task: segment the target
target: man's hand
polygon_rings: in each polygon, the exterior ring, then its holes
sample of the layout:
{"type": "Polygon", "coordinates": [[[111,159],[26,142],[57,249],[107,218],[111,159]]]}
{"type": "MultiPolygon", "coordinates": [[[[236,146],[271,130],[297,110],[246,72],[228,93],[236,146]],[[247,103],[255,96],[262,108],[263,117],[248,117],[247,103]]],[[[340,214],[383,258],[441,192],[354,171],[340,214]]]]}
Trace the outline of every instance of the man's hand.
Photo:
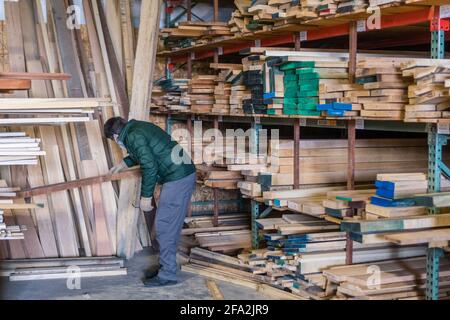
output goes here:
{"type": "Polygon", "coordinates": [[[120,172],[128,168],[128,167],[124,161],[122,161],[122,162],[110,169],[109,174],[115,174],[120,172]]]}
{"type": "Polygon", "coordinates": [[[141,197],[140,204],[140,209],[145,212],[149,212],[153,210],[152,202],[153,198],[154,197],[144,198],[146,197],[141,197]]]}

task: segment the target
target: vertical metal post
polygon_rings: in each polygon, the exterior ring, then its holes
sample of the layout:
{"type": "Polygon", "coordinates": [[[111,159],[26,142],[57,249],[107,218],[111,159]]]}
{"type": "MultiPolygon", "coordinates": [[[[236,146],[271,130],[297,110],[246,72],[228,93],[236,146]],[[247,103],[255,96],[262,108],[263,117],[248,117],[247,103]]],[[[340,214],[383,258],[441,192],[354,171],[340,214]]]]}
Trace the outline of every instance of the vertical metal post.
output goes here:
{"type": "Polygon", "coordinates": [[[427,253],[427,281],[426,294],[427,300],[439,300],[439,263],[440,259],[443,255],[443,248],[428,248],[427,253]]]}
{"type": "Polygon", "coordinates": [[[254,249],[258,249],[259,247],[259,229],[257,224],[256,221],[259,217],[260,211],[260,206],[258,202],[252,199],[251,204],[251,217],[252,237],[252,248],[254,249]]]}
{"type": "MultiPolygon", "coordinates": [[[[428,183],[428,191],[432,193],[441,192],[441,184],[442,172],[441,168],[442,160],[442,146],[447,142],[446,138],[438,133],[437,126],[432,126],[428,134],[429,154],[428,183]]],[[[444,254],[441,248],[430,247],[427,251],[427,269],[426,296],[427,300],[439,300],[439,269],[440,257],[444,254]]],[[[431,7],[434,12],[430,23],[431,39],[431,59],[443,59],[445,56],[445,30],[448,30],[448,22],[442,21],[440,17],[440,6],[431,7]]],[[[429,214],[438,214],[440,211],[436,208],[429,208],[429,214]]]]}
{"type": "Polygon", "coordinates": [[[300,185],[300,121],[301,120],[297,119],[294,122],[294,189],[299,189],[300,185]]]}

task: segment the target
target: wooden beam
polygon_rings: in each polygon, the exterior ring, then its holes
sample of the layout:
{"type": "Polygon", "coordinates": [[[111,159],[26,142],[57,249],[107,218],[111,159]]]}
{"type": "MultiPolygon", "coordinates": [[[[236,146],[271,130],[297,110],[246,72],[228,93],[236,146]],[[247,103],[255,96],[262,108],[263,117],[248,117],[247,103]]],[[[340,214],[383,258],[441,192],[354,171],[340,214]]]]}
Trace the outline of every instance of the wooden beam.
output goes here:
{"type": "Polygon", "coordinates": [[[117,181],[140,175],[138,168],[134,170],[128,170],[123,172],[88,178],[71,181],[55,184],[48,185],[40,187],[36,187],[18,192],[15,199],[24,198],[28,198],[46,194],[69,190],[92,185],[105,183],[106,182],[117,181]]]}

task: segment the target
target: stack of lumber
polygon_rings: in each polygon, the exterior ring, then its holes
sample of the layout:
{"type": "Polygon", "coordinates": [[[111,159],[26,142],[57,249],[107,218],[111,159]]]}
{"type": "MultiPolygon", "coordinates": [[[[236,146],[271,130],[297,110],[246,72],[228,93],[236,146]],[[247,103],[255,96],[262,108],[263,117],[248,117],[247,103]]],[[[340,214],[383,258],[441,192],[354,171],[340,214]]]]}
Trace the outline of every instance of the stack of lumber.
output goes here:
{"type": "Polygon", "coordinates": [[[165,41],[167,46],[174,50],[197,44],[204,44],[216,39],[222,39],[233,35],[226,23],[218,22],[199,22],[186,21],[178,23],[176,28],[165,28],[161,30],[161,36],[165,41]]]}
{"type": "Polygon", "coordinates": [[[374,195],[375,190],[369,189],[364,190],[338,191],[331,191],[327,193],[327,198],[323,201],[323,205],[325,209],[325,212],[329,217],[337,219],[361,219],[364,215],[364,210],[366,206],[366,203],[370,201],[370,197],[374,195]]]}
{"type": "MultiPolygon", "coordinates": [[[[251,247],[251,234],[248,214],[220,214],[218,221],[218,225],[214,225],[212,216],[196,216],[185,220],[188,227],[183,229],[182,235],[190,238],[195,245],[193,246],[204,248],[213,251],[230,252],[242,249],[247,249],[251,247]]],[[[187,238],[183,241],[187,242],[187,238]]]]}
{"type": "MultiPolygon", "coordinates": [[[[320,116],[321,112],[316,109],[319,102],[319,90],[321,93],[323,102],[338,102],[338,100],[331,100],[338,98],[343,98],[345,94],[338,92],[327,93],[324,86],[335,86],[348,84],[348,64],[345,59],[335,58],[319,53],[315,56],[311,53],[297,52],[272,51],[264,53],[268,56],[265,66],[265,97],[274,99],[268,103],[278,105],[283,102],[283,113],[290,115],[320,116]]],[[[351,110],[341,110],[341,113],[352,114],[352,109],[347,106],[346,108],[351,110]]],[[[339,102],[354,102],[347,99],[339,102]]],[[[343,88],[350,91],[354,88],[343,88]]]]}
{"type": "Polygon", "coordinates": [[[197,166],[198,177],[203,181],[205,185],[212,188],[229,189],[238,189],[238,184],[243,178],[240,172],[236,171],[229,171],[222,167],[201,166],[197,166]]]}
{"type": "Polygon", "coordinates": [[[450,119],[450,113],[448,110],[450,107],[450,97],[448,88],[450,75],[450,64],[445,60],[417,59],[402,64],[403,76],[413,80],[413,82],[408,88],[408,92],[409,104],[406,106],[405,121],[410,122],[431,122],[435,123],[442,119],[450,119]]]}
{"type": "Polygon", "coordinates": [[[405,106],[408,101],[408,96],[407,89],[409,84],[408,80],[402,77],[400,66],[402,59],[377,58],[375,59],[367,59],[359,61],[357,65],[356,76],[356,83],[364,85],[364,89],[369,90],[369,96],[358,98],[358,102],[364,105],[360,115],[365,118],[371,118],[393,120],[403,120],[405,115],[405,106]]]}
{"type": "Polygon", "coordinates": [[[347,13],[351,12],[358,11],[367,7],[367,1],[365,0],[338,0],[334,2],[338,4],[337,5],[336,13],[347,13]]]}
{"type": "Polygon", "coordinates": [[[40,146],[42,140],[30,137],[24,132],[0,132],[0,166],[7,166],[30,165],[38,165],[38,156],[45,156],[46,152],[42,150],[40,146]]]}
{"type": "MultiPolygon", "coordinates": [[[[398,259],[379,262],[376,265],[376,270],[372,264],[361,264],[333,267],[323,270],[323,275],[330,284],[337,284],[337,297],[344,299],[375,300],[424,300],[426,296],[426,270],[427,262],[425,258],[421,258],[398,259]],[[381,272],[374,277],[374,272],[379,271],[381,272]]],[[[448,277],[450,274],[450,263],[449,259],[444,257],[440,263],[439,281],[440,285],[439,293],[440,299],[448,299],[450,291],[448,277]]]]}
{"type": "Polygon", "coordinates": [[[189,79],[169,79],[158,82],[159,88],[162,94],[155,95],[155,87],[153,91],[152,100],[155,105],[159,110],[164,111],[185,111],[189,110],[190,106],[190,100],[187,94],[189,79]]]}
{"type": "Polygon", "coordinates": [[[300,0],[298,6],[296,10],[294,8],[289,11],[295,10],[296,11],[296,18],[302,19],[300,20],[305,20],[317,18],[318,14],[317,12],[317,8],[319,5],[321,1],[319,0],[300,0]]]}
{"type": "Polygon", "coordinates": [[[2,98],[0,101],[0,115],[6,116],[0,118],[0,124],[6,125],[60,124],[67,123],[86,122],[90,120],[90,115],[101,108],[112,107],[111,100],[107,99],[31,99],[9,98],[2,98]],[[34,114],[34,118],[26,117],[30,114],[34,114]]]}
{"type": "Polygon", "coordinates": [[[252,0],[235,0],[234,3],[237,9],[232,14],[230,19],[228,23],[231,32],[236,36],[241,36],[245,34],[251,33],[251,30],[247,29],[246,25],[249,25],[252,20],[253,14],[248,13],[248,9],[252,4],[252,0]]]}
{"type": "Polygon", "coordinates": [[[66,279],[72,277],[74,273],[80,273],[81,278],[98,277],[120,276],[127,275],[127,270],[124,266],[124,260],[117,258],[99,258],[55,259],[43,259],[21,260],[2,261],[0,264],[0,276],[9,277],[10,281],[52,280],[55,279],[66,279]]]}
{"type": "Polygon", "coordinates": [[[358,101],[359,97],[367,97],[370,93],[364,89],[362,85],[346,83],[334,84],[328,83],[321,83],[319,87],[319,95],[320,105],[317,106],[317,110],[322,111],[322,115],[327,116],[336,116],[340,117],[345,116],[358,116],[363,106],[358,101]]]}
{"type": "Polygon", "coordinates": [[[214,104],[215,98],[214,100],[215,83],[217,76],[211,75],[196,75],[189,82],[189,89],[188,89],[191,106],[191,111],[194,113],[211,113],[214,104]]]}
{"type": "Polygon", "coordinates": [[[211,68],[221,70],[216,80],[216,85],[214,90],[214,94],[215,102],[212,111],[213,113],[226,114],[230,114],[230,100],[231,96],[232,86],[240,82],[240,77],[242,77],[242,68],[243,68],[241,64],[211,64],[211,68]]]}
{"type": "Polygon", "coordinates": [[[339,1],[333,0],[321,0],[319,5],[318,5],[317,9],[319,16],[327,16],[331,15],[336,14],[337,10],[337,2],[339,1]]]}
{"type": "Polygon", "coordinates": [[[263,69],[264,60],[263,61],[260,53],[255,53],[248,56],[242,60],[243,68],[243,84],[248,88],[246,89],[250,91],[250,95],[246,95],[242,101],[244,113],[249,114],[265,114],[267,109],[264,103],[263,69]]]}
{"type": "MultiPolygon", "coordinates": [[[[427,213],[426,206],[415,198],[416,195],[427,193],[428,184],[428,180],[426,175],[422,173],[405,173],[403,174],[381,174],[377,175],[377,180],[375,184],[377,188],[376,194],[366,206],[366,211],[367,219],[394,218],[423,215],[427,213]]],[[[450,184],[447,180],[442,179],[441,187],[443,191],[449,190],[450,184]]]]}
{"type": "Polygon", "coordinates": [[[401,246],[408,245],[433,244],[438,243],[443,247],[446,247],[450,238],[449,234],[450,220],[450,214],[426,215],[411,215],[405,214],[405,216],[396,218],[386,218],[373,220],[349,221],[342,221],[340,230],[349,232],[352,239],[360,243],[367,244],[387,243],[391,242],[401,246]]]}
{"type": "MultiPolygon", "coordinates": [[[[355,170],[355,181],[360,182],[374,181],[379,172],[391,173],[414,172],[426,172],[428,155],[425,140],[417,139],[374,139],[366,140],[362,139],[356,141],[355,155],[356,159],[355,170]]],[[[344,183],[347,177],[348,140],[302,140],[300,142],[300,185],[327,183],[344,183]]],[[[270,141],[269,161],[271,165],[272,176],[266,176],[267,180],[265,185],[280,186],[293,184],[293,169],[294,159],[293,140],[281,140],[279,141],[270,141]]]]}
{"type": "Polygon", "coordinates": [[[246,99],[251,96],[251,91],[247,89],[248,88],[244,85],[234,85],[231,87],[230,104],[230,113],[231,115],[236,114],[244,114],[243,102],[245,98],[246,99]]]}

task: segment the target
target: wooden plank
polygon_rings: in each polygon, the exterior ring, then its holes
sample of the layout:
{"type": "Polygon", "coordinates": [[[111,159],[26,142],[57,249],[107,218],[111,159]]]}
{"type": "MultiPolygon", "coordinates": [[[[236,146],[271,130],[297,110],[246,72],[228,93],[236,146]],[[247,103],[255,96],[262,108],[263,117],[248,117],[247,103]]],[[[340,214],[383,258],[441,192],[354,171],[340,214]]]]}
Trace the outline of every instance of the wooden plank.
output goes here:
{"type": "Polygon", "coordinates": [[[216,282],[212,280],[206,280],[206,284],[210,293],[213,298],[213,300],[223,300],[225,299],[216,282]]]}
{"type": "Polygon", "coordinates": [[[383,235],[386,239],[394,243],[401,245],[418,244],[442,241],[450,241],[450,229],[432,229],[434,230],[429,230],[413,232],[407,232],[403,233],[391,234],[383,235]]]}
{"type": "MultiPolygon", "coordinates": [[[[131,102],[129,119],[147,120],[149,116],[148,101],[150,101],[153,83],[153,73],[156,57],[156,52],[158,40],[159,18],[159,14],[162,2],[159,0],[142,2],[140,24],[140,29],[136,53],[132,98],[131,102]]],[[[133,201],[138,197],[140,188],[139,182],[134,179],[128,179],[121,182],[118,209],[121,214],[118,217],[117,251],[120,256],[131,257],[134,253],[135,239],[137,232],[136,226],[139,210],[132,206],[133,201]]]]}

